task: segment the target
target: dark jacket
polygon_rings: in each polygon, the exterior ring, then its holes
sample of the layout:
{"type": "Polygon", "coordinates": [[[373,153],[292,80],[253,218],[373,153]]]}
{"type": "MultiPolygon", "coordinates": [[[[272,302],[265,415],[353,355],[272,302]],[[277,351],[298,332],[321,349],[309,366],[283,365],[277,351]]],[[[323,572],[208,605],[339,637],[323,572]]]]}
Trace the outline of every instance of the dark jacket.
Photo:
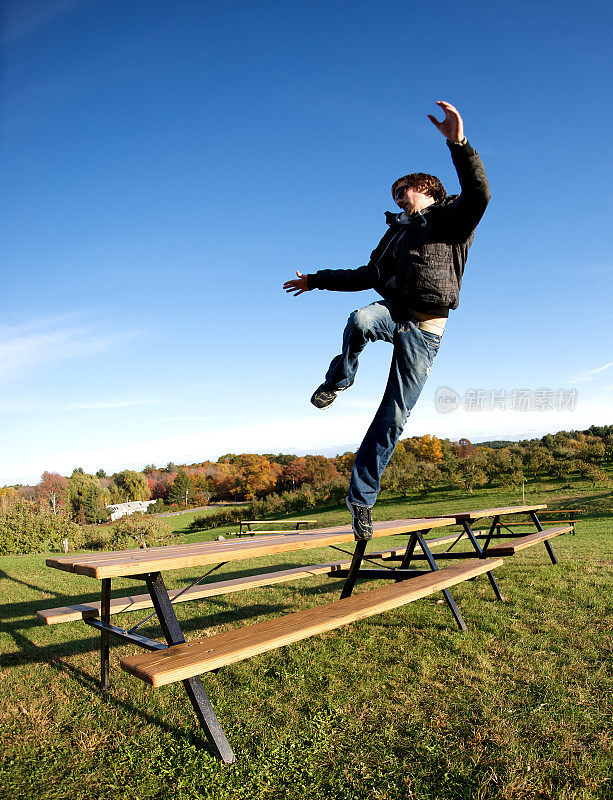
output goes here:
{"type": "Polygon", "coordinates": [[[340,291],[358,291],[372,288],[392,304],[392,316],[397,321],[406,321],[411,309],[436,316],[448,316],[448,310],[457,308],[462,278],[469,248],[472,243],[476,226],[482,217],[491,196],[483,164],[477,153],[466,140],[463,144],[448,142],[461,187],[461,194],[448,197],[411,216],[406,225],[399,221],[401,214],[386,212],[386,220],[389,228],[373,252],[367,265],[354,269],[321,270],[307,276],[307,287],[340,291]]]}

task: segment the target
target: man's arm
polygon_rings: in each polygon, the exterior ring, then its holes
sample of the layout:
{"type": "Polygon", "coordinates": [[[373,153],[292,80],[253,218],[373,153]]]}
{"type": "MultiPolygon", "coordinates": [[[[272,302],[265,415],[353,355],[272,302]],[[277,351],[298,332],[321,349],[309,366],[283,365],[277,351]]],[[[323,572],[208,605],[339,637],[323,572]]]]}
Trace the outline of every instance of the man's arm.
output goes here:
{"type": "Polygon", "coordinates": [[[445,217],[446,233],[450,240],[460,243],[468,239],[482,217],[491,197],[484,166],[478,154],[467,141],[464,135],[463,121],[457,109],[445,100],[436,102],[445,112],[445,119],[441,122],[431,115],[427,116],[446,138],[461,187],[461,194],[447,210],[445,217]]]}
{"type": "Polygon", "coordinates": [[[373,266],[370,262],[368,265],[353,269],[334,269],[320,270],[315,273],[305,275],[296,270],[297,279],[293,279],[284,283],[283,287],[287,293],[292,293],[296,296],[312,289],[323,289],[335,291],[359,291],[372,288],[375,277],[373,266]]]}

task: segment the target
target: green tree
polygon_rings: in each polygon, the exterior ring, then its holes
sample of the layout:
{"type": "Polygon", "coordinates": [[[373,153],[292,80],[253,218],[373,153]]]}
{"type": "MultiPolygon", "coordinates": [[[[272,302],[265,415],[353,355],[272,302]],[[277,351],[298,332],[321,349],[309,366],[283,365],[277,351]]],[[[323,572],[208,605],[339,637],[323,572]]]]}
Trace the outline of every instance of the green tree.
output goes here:
{"type": "Polygon", "coordinates": [[[114,482],[123,496],[128,501],[144,500],[149,499],[150,493],[150,488],[146,477],[141,473],[131,470],[124,470],[114,476],[114,482]]]}
{"type": "Polygon", "coordinates": [[[99,479],[94,476],[75,470],[67,482],[67,495],[68,507],[79,524],[85,522],[94,523],[106,518],[106,511],[105,506],[110,499],[109,493],[101,487],[99,479]]]}
{"type": "Polygon", "coordinates": [[[171,489],[169,493],[169,497],[171,501],[180,505],[187,505],[191,497],[192,489],[192,483],[184,468],[179,468],[175,478],[171,489]]]}
{"type": "Polygon", "coordinates": [[[417,473],[418,463],[413,453],[408,451],[403,447],[397,447],[392,456],[382,476],[381,483],[382,487],[394,492],[400,492],[402,496],[406,496],[410,490],[414,488],[416,484],[415,479],[417,473]]]}

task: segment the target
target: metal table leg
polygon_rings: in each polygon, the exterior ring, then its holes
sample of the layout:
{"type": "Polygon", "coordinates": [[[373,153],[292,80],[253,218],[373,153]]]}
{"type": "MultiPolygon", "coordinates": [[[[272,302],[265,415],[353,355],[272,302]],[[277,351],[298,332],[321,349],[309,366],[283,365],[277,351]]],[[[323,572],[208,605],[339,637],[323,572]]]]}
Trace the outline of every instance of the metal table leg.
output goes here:
{"type": "Polygon", "coordinates": [[[341,593],[341,599],[343,599],[350,596],[352,592],[356,582],[368,540],[357,540],[350,568],[341,593]]]}
{"type": "MultiPolygon", "coordinates": [[[[456,622],[461,630],[467,630],[466,624],[451,594],[448,589],[444,589],[442,592],[446,602],[452,613],[456,622]]],[[[421,549],[425,556],[432,571],[438,571],[439,569],[434,557],[427,544],[423,534],[429,531],[416,531],[415,535],[421,549]]]]}
{"type": "MultiPolygon", "coordinates": [[[[211,745],[220,759],[225,763],[233,763],[236,759],[225,734],[214,711],[200,678],[190,678],[182,682],[199,721],[211,745]]],[[[169,645],[185,643],[184,637],[166,589],[161,572],[154,572],[144,576],[163,632],[169,645]]]]}
{"type": "MultiPolygon", "coordinates": [[[[108,687],[110,680],[109,676],[110,662],[109,657],[110,645],[109,647],[110,637],[108,631],[101,629],[100,639],[101,673],[100,683],[103,690],[108,687]]],[[[105,624],[110,624],[110,601],[111,579],[106,578],[101,580],[101,603],[100,618],[105,624]]]]}
{"type": "MultiPolygon", "coordinates": [[[[558,563],[556,557],[549,541],[545,539],[544,544],[550,557],[551,561],[554,565],[558,563]]],[[[538,518],[536,511],[531,511],[529,513],[538,531],[542,531],[544,530],[538,518]]]]}
{"type": "MultiPolygon", "coordinates": [[[[463,519],[462,526],[465,532],[472,544],[476,552],[479,554],[480,558],[485,558],[486,555],[480,546],[474,534],[468,521],[463,519]]],[[[496,597],[500,601],[504,600],[492,571],[486,573],[496,597]]]]}

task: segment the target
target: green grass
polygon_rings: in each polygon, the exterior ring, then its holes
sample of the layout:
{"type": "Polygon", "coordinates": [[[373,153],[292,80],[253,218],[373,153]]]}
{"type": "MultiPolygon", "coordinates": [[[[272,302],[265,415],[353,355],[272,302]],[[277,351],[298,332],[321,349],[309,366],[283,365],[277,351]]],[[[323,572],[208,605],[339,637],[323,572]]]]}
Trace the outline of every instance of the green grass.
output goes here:
{"type": "MultiPolygon", "coordinates": [[[[611,598],[613,554],[611,493],[604,489],[563,491],[554,480],[527,491],[526,501],[590,509],[576,533],[553,540],[560,564],[553,568],[541,546],[507,559],[496,573],[507,602],[496,603],[485,577],[452,590],[470,630],[459,633],[446,606],[432,598],[231,666],[203,679],[239,762],[225,767],[210,754],[181,685],[154,690],[118,669],[118,656],[130,649],[115,643],[111,651],[113,685],[104,696],[97,688],[98,642],[93,630],[80,623],[45,627],[34,618],[36,609],[97,597],[98,582],[44,567],[44,555],[0,558],[0,798],[209,798],[235,800],[254,798],[413,798],[452,799],[612,798],[611,598]]],[[[189,639],[337,598],[340,585],[322,576],[179,606],[176,611],[189,639]]],[[[521,492],[479,490],[470,495],[454,491],[434,492],[426,498],[381,498],[375,518],[386,519],[519,503],[521,492]]],[[[218,572],[225,577],[259,571],[280,561],[270,558],[245,564],[231,563],[218,572]]],[[[281,555],[282,564],[300,564],[341,557],[333,550],[281,555]]],[[[320,526],[347,522],[347,511],[339,507],[295,516],[317,519],[320,526]]],[[[179,536],[181,541],[212,540],[224,529],[179,536]]],[[[173,575],[168,584],[181,587],[199,574],[195,571],[173,575]]],[[[140,614],[116,616],[118,625],[134,624],[140,614]]],[[[160,630],[149,622],[145,634],[160,637],[160,630]]]]}

